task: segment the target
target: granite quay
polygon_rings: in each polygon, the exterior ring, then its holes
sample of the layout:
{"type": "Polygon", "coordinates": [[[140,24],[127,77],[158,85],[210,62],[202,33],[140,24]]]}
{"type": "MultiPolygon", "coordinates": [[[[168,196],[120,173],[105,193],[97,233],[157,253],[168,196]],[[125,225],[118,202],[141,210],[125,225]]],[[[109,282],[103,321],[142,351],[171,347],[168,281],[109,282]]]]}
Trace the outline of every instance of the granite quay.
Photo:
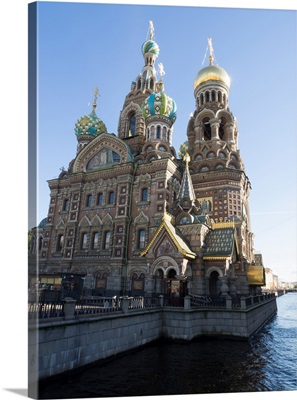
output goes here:
{"type": "Polygon", "coordinates": [[[246,340],[273,316],[277,310],[275,293],[244,297],[235,301],[229,296],[220,302],[213,302],[209,299],[196,296],[186,296],[182,305],[171,305],[161,296],[157,299],[135,298],[131,297],[97,299],[81,302],[69,298],[53,307],[38,304],[33,311],[33,304],[29,305],[29,365],[30,374],[29,379],[32,386],[41,379],[48,378],[128,351],[142,346],[161,338],[171,341],[190,341],[203,336],[217,336],[228,337],[246,340]],[[59,311],[53,313],[54,308],[59,311]]]}

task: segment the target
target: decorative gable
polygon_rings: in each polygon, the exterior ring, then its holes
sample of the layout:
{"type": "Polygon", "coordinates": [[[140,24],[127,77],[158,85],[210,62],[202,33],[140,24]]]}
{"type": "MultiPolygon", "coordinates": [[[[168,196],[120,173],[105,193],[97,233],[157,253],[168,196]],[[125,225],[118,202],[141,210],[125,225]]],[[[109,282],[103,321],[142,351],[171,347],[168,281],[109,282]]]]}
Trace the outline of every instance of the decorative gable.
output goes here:
{"type": "Polygon", "coordinates": [[[172,225],[171,220],[172,216],[168,214],[164,214],[162,221],[160,225],[154,234],[144,251],[140,253],[141,256],[145,256],[151,248],[161,254],[161,250],[170,252],[170,249],[173,250],[175,245],[178,252],[180,252],[184,257],[193,259],[196,258],[196,253],[194,253],[186,243],[182,237],[178,235],[174,226],[172,225]]]}
{"type": "Polygon", "coordinates": [[[81,151],[77,156],[73,164],[73,172],[82,172],[91,171],[103,168],[108,168],[116,164],[121,163],[132,161],[132,155],[131,151],[127,145],[120,139],[110,134],[104,133],[94,139],[84,148],[81,151]]]}
{"type": "Polygon", "coordinates": [[[156,258],[163,255],[172,255],[177,252],[178,249],[177,248],[173,243],[168,234],[165,232],[158,242],[156,244],[153,249],[152,249],[154,253],[156,258]]]}

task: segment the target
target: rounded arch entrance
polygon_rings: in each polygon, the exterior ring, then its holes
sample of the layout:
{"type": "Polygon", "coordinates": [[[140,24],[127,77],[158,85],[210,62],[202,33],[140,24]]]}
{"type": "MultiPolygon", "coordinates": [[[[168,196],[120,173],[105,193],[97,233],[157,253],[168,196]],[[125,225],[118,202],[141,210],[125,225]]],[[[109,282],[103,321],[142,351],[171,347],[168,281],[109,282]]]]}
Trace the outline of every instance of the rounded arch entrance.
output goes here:
{"type": "Polygon", "coordinates": [[[153,268],[154,284],[155,286],[154,291],[156,295],[164,295],[165,303],[178,306],[182,304],[183,298],[186,294],[186,280],[181,280],[177,278],[180,274],[179,268],[177,263],[172,257],[164,256],[157,259],[153,264],[153,268]]]}
{"type": "Polygon", "coordinates": [[[221,283],[220,285],[220,280],[223,276],[222,270],[220,268],[216,267],[211,267],[207,270],[206,274],[208,293],[209,295],[213,297],[218,296],[220,289],[221,283]]]}

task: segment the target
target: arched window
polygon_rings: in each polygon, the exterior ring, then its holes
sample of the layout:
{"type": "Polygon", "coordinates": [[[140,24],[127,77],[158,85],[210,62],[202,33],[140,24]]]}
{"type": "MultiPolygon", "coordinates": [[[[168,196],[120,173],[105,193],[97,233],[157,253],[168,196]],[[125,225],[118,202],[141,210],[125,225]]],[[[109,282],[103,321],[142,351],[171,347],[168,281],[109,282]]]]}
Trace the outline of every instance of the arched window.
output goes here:
{"type": "Polygon", "coordinates": [[[210,101],[210,95],[208,91],[205,93],[205,101],[208,102],[210,101]]]}
{"type": "Polygon", "coordinates": [[[167,150],[167,148],[165,146],[161,145],[158,147],[158,151],[166,152],[167,150]]]}
{"type": "Polygon", "coordinates": [[[111,239],[111,233],[110,231],[106,231],[104,235],[104,239],[103,248],[106,250],[110,249],[111,239]]]}
{"type": "Polygon", "coordinates": [[[161,138],[161,128],[158,124],[157,129],[156,138],[159,139],[161,138]]]}
{"type": "Polygon", "coordinates": [[[139,78],[137,82],[137,89],[140,89],[141,87],[141,78],[139,78]]]}
{"type": "Polygon", "coordinates": [[[147,201],[148,199],[148,190],[147,188],[143,188],[141,192],[141,201],[147,201]]]}
{"type": "Polygon", "coordinates": [[[167,132],[167,141],[170,142],[170,129],[168,129],[167,132]]]}
{"type": "Polygon", "coordinates": [[[65,199],[64,202],[63,207],[63,211],[68,211],[69,209],[69,199],[65,199]]]}
{"type": "Polygon", "coordinates": [[[85,231],[83,234],[82,232],[81,243],[81,249],[85,249],[83,250],[87,249],[88,235],[85,231]]]}
{"type": "Polygon", "coordinates": [[[221,104],[222,100],[222,93],[220,90],[218,93],[218,102],[220,102],[221,104]]]}
{"type": "Polygon", "coordinates": [[[216,271],[212,271],[209,278],[209,294],[212,296],[216,296],[218,293],[218,287],[219,273],[216,271]]]}
{"type": "Polygon", "coordinates": [[[203,95],[201,92],[200,97],[200,104],[198,105],[203,105],[203,95]]]}
{"type": "Polygon", "coordinates": [[[169,279],[173,279],[176,278],[176,271],[174,269],[170,269],[168,273],[168,277],[169,279]]]}
{"type": "Polygon", "coordinates": [[[56,252],[61,252],[63,248],[64,239],[64,235],[63,234],[59,234],[58,236],[56,250],[58,251],[56,252]]]}
{"type": "Polygon", "coordinates": [[[114,204],[115,196],[113,191],[109,193],[108,199],[108,203],[110,204],[114,204]]]}
{"type": "Polygon", "coordinates": [[[133,136],[135,135],[136,123],[136,118],[134,113],[130,115],[129,122],[129,136],[133,136]]]}
{"type": "Polygon", "coordinates": [[[150,79],[150,88],[152,91],[154,87],[154,83],[153,79],[150,79]]]}
{"type": "Polygon", "coordinates": [[[144,229],[140,229],[138,232],[138,248],[140,249],[144,249],[145,247],[145,235],[146,237],[145,231],[144,229]]]}
{"type": "Polygon", "coordinates": [[[38,242],[38,250],[40,251],[42,247],[43,243],[43,238],[44,237],[40,236],[38,242]]]}
{"type": "Polygon", "coordinates": [[[211,101],[214,102],[216,101],[216,92],[213,90],[212,89],[211,96],[211,101]]]}
{"type": "Polygon", "coordinates": [[[206,140],[210,140],[211,138],[211,126],[208,118],[204,118],[202,122],[203,122],[204,128],[204,139],[206,140]]]}
{"type": "Polygon", "coordinates": [[[98,232],[94,232],[93,234],[92,241],[92,249],[96,249],[98,246],[98,242],[99,234],[98,232]]]}
{"type": "Polygon", "coordinates": [[[97,196],[97,205],[101,205],[99,206],[103,205],[103,193],[99,193],[97,196]]]}
{"type": "Polygon", "coordinates": [[[92,196],[90,193],[88,196],[87,194],[86,207],[91,207],[92,205],[92,196]]]}

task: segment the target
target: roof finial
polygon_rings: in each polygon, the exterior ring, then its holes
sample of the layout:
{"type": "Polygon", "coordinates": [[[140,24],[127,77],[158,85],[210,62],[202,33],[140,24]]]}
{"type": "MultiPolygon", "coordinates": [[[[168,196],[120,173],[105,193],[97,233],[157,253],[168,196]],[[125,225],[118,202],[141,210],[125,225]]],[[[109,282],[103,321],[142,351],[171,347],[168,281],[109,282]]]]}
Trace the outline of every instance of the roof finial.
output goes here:
{"type": "Polygon", "coordinates": [[[150,40],[152,40],[154,36],[154,29],[153,22],[151,21],[149,21],[149,26],[150,40]]]}
{"type": "Polygon", "coordinates": [[[210,65],[213,65],[214,57],[214,52],[212,44],[212,38],[208,38],[208,45],[210,54],[209,59],[210,65]]]}
{"type": "Polygon", "coordinates": [[[160,77],[160,80],[162,80],[162,79],[165,74],[165,72],[164,67],[162,63],[159,63],[158,65],[160,77]]]}
{"type": "Polygon", "coordinates": [[[95,113],[95,111],[97,104],[97,99],[99,95],[100,97],[100,94],[98,88],[99,87],[95,87],[93,90],[94,96],[93,104],[93,108],[92,112],[95,113]]]}
{"type": "Polygon", "coordinates": [[[188,168],[188,167],[190,160],[190,156],[188,152],[186,152],[183,157],[183,159],[186,165],[187,170],[188,168]]]}

